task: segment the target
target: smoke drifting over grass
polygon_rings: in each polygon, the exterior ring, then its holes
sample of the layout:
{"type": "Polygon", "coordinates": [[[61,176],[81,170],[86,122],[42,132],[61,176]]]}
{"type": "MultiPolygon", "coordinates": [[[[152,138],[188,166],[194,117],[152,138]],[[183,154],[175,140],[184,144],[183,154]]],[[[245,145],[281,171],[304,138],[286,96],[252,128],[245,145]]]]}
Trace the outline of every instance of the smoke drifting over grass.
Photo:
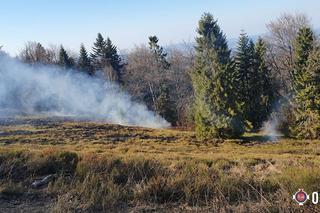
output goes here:
{"type": "Polygon", "coordinates": [[[116,124],[148,127],[157,128],[168,127],[169,123],[159,116],[149,110],[143,105],[132,101],[130,96],[113,83],[94,78],[73,70],[65,70],[57,67],[40,65],[34,66],[30,66],[10,57],[4,53],[0,51],[0,110],[4,113],[19,114],[23,113],[32,114],[43,114],[66,115],[75,116],[81,118],[104,121],[116,124]]]}
{"type": "Polygon", "coordinates": [[[272,141],[277,141],[278,139],[281,135],[279,131],[278,130],[278,126],[279,122],[277,118],[271,118],[263,124],[262,130],[264,134],[265,135],[272,141]]]}

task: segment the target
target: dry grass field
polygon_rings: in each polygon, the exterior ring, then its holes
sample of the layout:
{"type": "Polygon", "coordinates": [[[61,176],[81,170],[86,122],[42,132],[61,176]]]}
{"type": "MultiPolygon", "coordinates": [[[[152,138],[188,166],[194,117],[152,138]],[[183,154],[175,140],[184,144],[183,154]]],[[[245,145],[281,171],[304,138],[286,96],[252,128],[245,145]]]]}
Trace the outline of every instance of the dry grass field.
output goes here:
{"type": "Polygon", "coordinates": [[[152,129],[114,125],[96,122],[76,121],[65,118],[21,117],[17,118],[0,118],[0,212],[52,212],[180,212],[273,212],[320,211],[320,207],[309,202],[302,208],[292,201],[292,194],[301,188],[309,192],[320,190],[320,141],[283,139],[273,142],[258,134],[249,134],[238,140],[216,140],[203,142],[197,141],[192,131],[168,129],[152,129]],[[32,183],[49,175],[53,175],[49,183],[39,187],[32,187],[32,183]]]}

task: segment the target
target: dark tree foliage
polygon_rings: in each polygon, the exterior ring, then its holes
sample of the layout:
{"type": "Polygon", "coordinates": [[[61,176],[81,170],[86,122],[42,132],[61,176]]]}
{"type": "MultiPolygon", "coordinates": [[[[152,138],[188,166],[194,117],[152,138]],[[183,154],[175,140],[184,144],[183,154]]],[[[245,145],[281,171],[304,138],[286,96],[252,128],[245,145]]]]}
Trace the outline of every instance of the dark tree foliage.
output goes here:
{"type": "Polygon", "coordinates": [[[255,44],[254,61],[254,70],[255,72],[252,79],[252,84],[253,89],[251,90],[252,102],[251,107],[252,105],[253,111],[252,122],[254,127],[257,128],[261,127],[262,123],[267,120],[271,113],[277,97],[276,93],[277,87],[274,82],[271,71],[266,62],[266,44],[260,37],[255,44]]]}
{"type": "Polygon", "coordinates": [[[116,46],[112,44],[112,43],[109,37],[108,39],[107,37],[105,51],[104,56],[106,61],[108,65],[110,65],[115,73],[116,78],[118,82],[122,82],[122,70],[124,65],[122,62],[120,55],[118,54],[116,46]]]}
{"type": "Polygon", "coordinates": [[[235,80],[239,82],[237,82],[238,95],[238,99],[245,105],[244,107],[244,111],[245,119],[250,120],[248,117],[248,113],[250,110],[250,105],[249,105],[251,97],[250,96],[252,83],[251,79],[253,76],[253,63],[254,57],[253,59],[254,51],[254,46],[248,36],[244,33],[242,33],[239,39],[235,57],[235,67],[236,73],[235,80]]]}
{"type": "Polygon", "coordinates": [[[240,104],[236,102],[235,96],[235,88],[233,76],[233,68],[230,57],[230,51],[227,44],[226,38],[216,21],[211,14],[205,13],[199,21],[198,33],[196,51],[197,49],[196,61],[191,73],[194,90],[195,108],[195,121],[197,137],[201,139],[210,139],[216,137],[221,137],[225,138],[236,137],[242,134],[244,130],[243,120],[241,115],[240,104]]]}
{"type": "Polygon", "coordinates": [[[122,62],[120,55],[118,54],[116,46],[112,44],[111,40],[108,37],[106,41],[100,33],[99,32],[96,39],[96,41],[92,49],[93,53],[91,55],[92,63],[95,70],[103,70],[108,72],[110,72],[106,74],[109,76],[112,76],[112,80],[116,80],[117,82],[121,83],[122,81],[121,77],[124,64],[122,62]]]}
{"type": "Polygon", "coordinates": [[[80,49],[79,57],[78,62],[78,66],[79,70],[84,72],[88,74],[89,75],[93,75],[93,69],[91,63],[91,61],[85,48],[83,44],[81,44],[80,49]]]}
{"type": "Polygon", "coordinates": [[[160,77],[160,80],[150,85],[150,89],[148,95],[144,98],[147,100],[152,100],[154,103],[154,110],[162,116],[169,122],[172,124],[175,124],[177,120],[177,116],[176,107],[173,101],[171,96],[175,88],[172,83],[171,79],[166,79],[170,68],[170,64],[167,59],[167,53],[163,49],[158,43],[159,39],[155,36],[149,36],[149,48],[151,52],[152,57],[154,66],[154,73],[159,76],[154,76],[154,80],[160,77]]]}
{"type": "Polygon", "coordinates": [[[244,119],[250,122],[254,130],[259,129],[264,121],[266,120],[271,112],[274,99],[274,95],[273,91],[274,87],[272,84],[271,73],[265,62],[266,47],[262,39],[258,39],[256,46],[253,42],[244,32],[240,36],[236,53],[235,58],[236,83],[237,87],[237,98],[243,105],[242,107],[244,119]]]}
{"type": "Polygon", "coordinates": [[[290,127],[290,135],[295,138],[316,139],[320,139],[320,53],[319,48],[315,48],[315,43],[313,37],[313,31],[309,28],[301,28],[295,41],[294,64],[294,90],[292,103],[294,122],[289,123],[290,127]]]}
{"type": "Polygon", "coordinates": [[[157,111],[159,114],[161,116],[166,119],[166,120],[172,124],[176,124],[175,123],[177,119],[177,112],[175,111],[176,107],[175,104],[170,96],[169,86],[163,83],[163,84],[160,85],[160,89],[159,94],[156,100],[156,105],[157,111]]]}
{"type": "Polygon", "coordinates": [[[159,68],[162,68],[164,70],[168,70],[170,67],[170,63],[167,61],[166,56],[167,58],[167,53],[164,52],[163,47],[160,47],[158,44],[158,40],[157,36],[149,36],[149,47],[150,49],[154,55],[156,59],[158,64],[159,64],[159,68]]]}
{"type": "Polygon", "coordinates": [[[292,73],[293,79],[293,93],[297,92],[303,88],[304,81],[303,76],[304,76],[305,68],[309,55],[312,50],[313,47],[314,37],[312,30],[308,27],[302,27],[298,32],[297,38],[296,39],[294,43],[294,50],[295,50],[293,55],[294,59],[294,64],[292,73]]]}
{"type": "Polygon", "coordinates": [[[229,63],[230,61],[230,52],[231,52],[228,47],[227,40],[223,32],[217,22],[217,20],[214,20],[212,15],[208,13],[205,13],[200,20],[198,25],[198,29],[197,31],[200,36],[196,38],[197,45],[196,46],[196,50],[200,53],[205,53],[209,50],[210,50],[214,49],[218,62],[224,65],[229,63]]]}
{"type": "Polygon", "coordinates": [[[91,60],[92,58],[92,63],[96,71],[97,70],[102,69],[105,64],[105,56],[106,42],[103,37],[99,32],[97,35],[96,42],[92,45],[94,45],[92,49],[91,60]]]}
{"type": "Polygon", "coordinates": [[[72,58],[70,57],[69,56],[66,51],[63,47],[63,46],[60,47],[59,56],[59,60],[58,64],[66,69],[72,68],[72,67],[74,64],[74,62],[72,58]]]}

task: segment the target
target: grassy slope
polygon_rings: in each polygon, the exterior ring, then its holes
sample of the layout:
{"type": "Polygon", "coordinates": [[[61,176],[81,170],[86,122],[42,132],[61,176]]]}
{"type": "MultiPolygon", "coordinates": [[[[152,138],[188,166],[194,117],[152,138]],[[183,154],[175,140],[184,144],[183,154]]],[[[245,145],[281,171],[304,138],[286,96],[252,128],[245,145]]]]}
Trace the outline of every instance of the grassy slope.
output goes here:
{"type": "MultiPolygon", "coordinates": [[[[320,184],[320,141],[301,141],[282,139],[276,143],[256,141],[260,137],[250,136],[237,140],[202,142],[196,140],[193,131],[157,130],[89,122],[63,121],[59,119],[25,118],[8,120],[2,119],[0,129],[0,167],[1,187],[0,205],[6,210],[6,200],[20,200],[21,203],[28,202],[32,203],[43,202],[56,211],[88,210],[93,211],[111,209],[138,211],[142,209],[162,209],[171,208],[177,211],[195,210],[238,211],[260,211],[264,212],[275,211],[294,211],[299,207],[290,200],[292,195],[299,187],[309,191],[318,191],[320,184]],[[33,180],[48,174],[55,174],[55,181],[41,189],[31,189],[30,184],[33,180]]],[[[304,209],[315,209],[315,205],[307,205],[304,209]]]]}

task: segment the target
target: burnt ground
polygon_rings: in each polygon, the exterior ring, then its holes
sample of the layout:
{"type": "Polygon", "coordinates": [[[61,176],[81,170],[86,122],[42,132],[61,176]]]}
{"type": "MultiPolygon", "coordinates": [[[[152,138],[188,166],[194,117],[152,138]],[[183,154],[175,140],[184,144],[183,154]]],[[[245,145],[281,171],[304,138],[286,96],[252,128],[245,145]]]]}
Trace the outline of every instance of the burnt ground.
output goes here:
{"type": "Polygon", "coordinates": [[[17,195],[1,195],[0,198],[0,212],[3,213],[27,212],[47,212],[51,210],[54,204],[55,200],[55,199],[49,196],[47,196],[43,193],[23,193],[25,194],[17,195]]]}

